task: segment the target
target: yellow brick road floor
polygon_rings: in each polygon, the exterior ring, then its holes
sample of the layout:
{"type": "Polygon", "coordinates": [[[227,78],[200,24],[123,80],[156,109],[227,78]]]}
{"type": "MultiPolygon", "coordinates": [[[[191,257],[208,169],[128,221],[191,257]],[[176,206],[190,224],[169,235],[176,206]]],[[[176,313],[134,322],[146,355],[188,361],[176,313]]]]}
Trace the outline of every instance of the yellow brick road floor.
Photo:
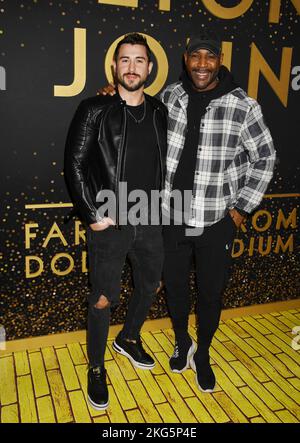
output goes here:
{"type": "MultiPolygon", "coordinates": [[[[107,411],[98,412],[89,407],[86,400],[86,382],[87,366],[86,343],[80,342],[70,344],[2,354],[0,358],[0,422],[57,422],[138,423],[145,422],[149,423],[246,422],[300,422],[300,352],[292,348],[292,328],[300,324],[300,309],[292,310],[234,318],[222,322],[214,339],[211,354],[212,365],[217,378],[217,386],[214,394],[203,394],[196,388],[193,371],[189,369],[183,374],[172,374],[168,367],[168,360],[173,351],[174,336],[171,329],[143,333],[142,338],[147,350],[153,354],[156,360],[156,367],[151,371],[136,370],[127,359],[112,351],[112,339],[108,344],[106,355],[106,366],[108,374],[110,405],[107,411]]],[[[191,326],[190,333],[195,339],[195,329],[191,326]]]]}

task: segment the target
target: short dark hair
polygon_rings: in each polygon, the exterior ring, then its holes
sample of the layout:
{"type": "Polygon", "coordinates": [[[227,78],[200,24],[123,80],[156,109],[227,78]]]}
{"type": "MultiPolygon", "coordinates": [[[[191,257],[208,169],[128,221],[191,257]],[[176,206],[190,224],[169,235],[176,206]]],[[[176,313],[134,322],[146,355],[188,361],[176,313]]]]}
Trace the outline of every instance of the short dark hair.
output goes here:
{"type": "Polygon", "coordinates": [[[141,45],[145,47],[147,52],[148,61],[150,62],[151,61],[152,53],[150,48],[145,37],[142,35],[138,33],[131,33],[126,35],[123,39],[119,41],[114,52],[113,58],[116,62],[120,48],[123,44],[141,45]]]}

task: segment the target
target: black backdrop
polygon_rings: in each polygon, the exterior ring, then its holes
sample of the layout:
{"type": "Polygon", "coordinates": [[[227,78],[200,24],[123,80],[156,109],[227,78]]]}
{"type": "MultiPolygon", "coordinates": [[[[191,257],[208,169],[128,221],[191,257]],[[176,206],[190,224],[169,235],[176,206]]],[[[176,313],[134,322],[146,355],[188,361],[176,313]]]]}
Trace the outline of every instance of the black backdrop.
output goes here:
{"type": "MultiPolygon", "coordinates": [[[[297,212],[299,204],[299,92],[300,86],[299,25],[300,1],[204,0],[195,1],[165,0],[82,1],[2,0],[0,6],[1,200],[1,273],[0,324],[4,325],[8,339],[81,329],[85,327],[86,299],[88,289],[87,266],[83,228],[78,220],[65,225],[63,219],[71,208],[62,173],[64,145],[67,128],[77,105],[84,98],[95,94],[97,88],[107,83],[105,69],[105,58],[111,45],[126,32],[138,31],[147,35],[158,59],[150,83],[154,82],[155,93],[164,85],[177,80],[181,70],[181,60],[186,39],[204,25],[212,26],[223,37],[225,61],[242,87],[259,101],[274,138],[279,159],[273,180],[260,207],[237,237],[233,250],[234,262],[230,283],[224,295],[224,308],[296,298],[299,294],[299,263],[297,259],[297,212]],[[74,53],[78,54],[78,65],[74,73],[74,53]]],[[[121,323],[132,286],[130,268],[126,265],[123,272],[121,304],[114,313],[112,323],[121,323]]],[[[151,309],[150,319],[168,315],[163,291],[151,309]]],[[[195,291],[193,273],[191,273],[191,296],[195,291]]],[[[109,62],[107,58],[106,69],[109,73],[109,62]]]]}

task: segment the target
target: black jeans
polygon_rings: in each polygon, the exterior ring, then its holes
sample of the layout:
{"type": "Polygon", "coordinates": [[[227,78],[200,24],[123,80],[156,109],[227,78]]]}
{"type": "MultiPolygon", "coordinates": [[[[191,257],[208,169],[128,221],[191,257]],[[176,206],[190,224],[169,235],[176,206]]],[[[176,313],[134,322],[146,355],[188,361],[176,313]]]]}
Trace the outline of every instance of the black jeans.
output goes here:
{"type": "Polygon", "coordinates": [[[124,225],[119,230],[111,226],[103,231],[93,231],[88,227],[87,241],[89,260],[91,291],[89,298],[88,319],[88,353],[90,365],[95,366],[104,364],[104,356],[109,327],[110,307],[99,309],[94,306],[102,295],[106,296],[111,306],[117,305],[119,301],[122,269],[127,255],[132,266],[134,285],[134,290],[129,302],[127,314],[122,332],[122,337],[134,340],[139,337],[140,330],[146,318],[153,300],[161,278],[163,259],[163,249],[162,230],[161,226],[124,225]]]}
{"type": "Polygon", "coordinates": [[[163,275],[167,293],[167,301],[173,324],[176,340],[186,341],[190,308],[189,279],[191,268],[192,254],[195,254],[196,277],[197,287],[197,313],[198,325],[197,329],[198,341],[198,350],[195,356],[195,361],[199,352],[207,352],[219,323],[222,303],[222,293],[228,280],[231,257],[232,244],[236,233],[236,226],[228,213],[223,219],[204,230],[203,234],[197,237],[186,237],[179,243],[174,243],[174,226],[164,227],[165,258],[163,275]]]}

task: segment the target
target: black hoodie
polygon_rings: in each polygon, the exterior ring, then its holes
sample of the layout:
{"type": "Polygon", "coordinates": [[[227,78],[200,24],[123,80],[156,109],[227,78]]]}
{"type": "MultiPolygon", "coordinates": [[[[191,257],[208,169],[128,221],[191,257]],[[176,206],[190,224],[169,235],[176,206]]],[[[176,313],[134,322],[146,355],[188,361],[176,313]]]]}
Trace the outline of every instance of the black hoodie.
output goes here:
{"type": "Polygon", "coordinates": [[[194,182],[194,176],[196,164],[199,136],[201,130],[200,125],[200,120],[205,113],[210,101],[218,98],[228,93],[239,86],[234,81],[232,75],[225,66],[221,66],[218,75],[219,81],[215,88],[211,90],[202,92],[198,91],[194,88],[191,80],[185,70],[181,76],[183,87],[189,96],[187,111],[187,129],[184,147],[174,176],[173,189],[177,189],[182,192],[185,190],[193,190],[194,182]]]}

